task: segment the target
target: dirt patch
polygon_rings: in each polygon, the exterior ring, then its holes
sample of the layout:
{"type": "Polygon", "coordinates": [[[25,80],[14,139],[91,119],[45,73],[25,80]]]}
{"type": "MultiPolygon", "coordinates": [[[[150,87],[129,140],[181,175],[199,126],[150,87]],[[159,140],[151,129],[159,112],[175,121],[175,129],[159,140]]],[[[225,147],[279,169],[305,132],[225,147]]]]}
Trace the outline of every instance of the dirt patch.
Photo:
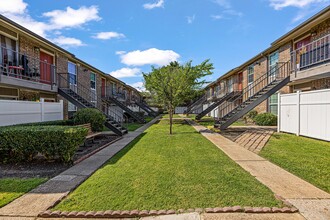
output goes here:
{"type": "MultiPolygon", "coordinates": [[[[39,157],[34,160],[30,162],[27,162],[15,164],[0,164],[0,178],[35,178],[40,177],[51,178],[59,174],[73,165],[74,164],[64,164],[58,161],[46,161],[43,157],[39,157]]],[[[94,137],[94,140],[88,140],[84,145],[80,146],[74,156],[73,161],[80,161],[84,157],[89,156],[109,143],[121,138],[119,136],[111,135],[105,135],[101,134],[101,135],[94,137]]]]}

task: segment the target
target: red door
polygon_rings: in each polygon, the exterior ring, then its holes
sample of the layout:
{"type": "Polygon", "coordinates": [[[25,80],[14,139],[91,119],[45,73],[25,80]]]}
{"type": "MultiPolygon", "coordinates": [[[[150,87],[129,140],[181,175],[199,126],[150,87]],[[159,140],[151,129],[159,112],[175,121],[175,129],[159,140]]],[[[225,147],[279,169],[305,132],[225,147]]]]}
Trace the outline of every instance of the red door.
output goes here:
{"type": "Polygon", "coordinates": [[[52,77],[51,79],[53,68],[53,56],[50,55],[41,51],[40,52],[40,82],[47,83],[47,84],[51,84],[52,82],[52,77]]]}
{"type": "Polygon", "coordinates": [[[102,84],[101,95],[103,98],[106,94],[106,81],[103,77],[101,82],[102,84]]]}
{"type": "Polygon", "coordinates": [[[239,72],[238,79],[238,91],[242,91],[243,87],[243,83],[242,85],[243,81],[243,72],[241,72],[240,74],[239,72]]]}

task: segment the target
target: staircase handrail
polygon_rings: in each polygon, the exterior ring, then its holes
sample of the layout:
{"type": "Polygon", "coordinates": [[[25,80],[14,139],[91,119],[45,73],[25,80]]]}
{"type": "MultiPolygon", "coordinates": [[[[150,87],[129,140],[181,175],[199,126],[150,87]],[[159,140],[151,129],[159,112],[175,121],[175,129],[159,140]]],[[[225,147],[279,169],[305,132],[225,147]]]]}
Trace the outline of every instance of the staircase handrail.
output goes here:
{"type": "Polygon", "coordinates": [[[259,92],[268,85],[278,80],[282,80],[289,76],[290,72],[290,61],[286,61],[288,62],[279,62],[272,68],[255,80],[249,85],[242,89],[242,90],[241,94],[234,99],[229,102],[219,106],[212,111],[215,111],[226,112],[225,114],[220,117],[213,116],[216,121],[220,118],[222,118],[228,113],[241,104],[237,104],[237,102],[243,101],[244,102],[254,95],[259,92]],[[279,67],[279,64],[283,64],[281,65],[279,67]]]}
{"type": "Polygon", "coordinates": [[[123,124],[124,119],[123,114],[117,113],[115,109],[110,108],[108,105],[103,103],[102,99],[102,97],[100,101],[99,98],[96,94],[93,98],[94,94],[93,95],[90,88],[88,88],[80,83],[76,80],[75,80],[76,86],[74,87],[78,90],[76,91],[72,90],[70,87],[70,80],[68,79],[74,79],[69,73],[58,73],[59,77],[58,76],[59,81],[58,86],[60,88],[66,88],[70,89],[75,92],[87,101],[93,104],[95,108],[99,110],[106,115],[112,117],[113,121],[114,120],[122,126],[123,124]],[[100,107],[91,101],[94,98],[98,104],[99,102],[102,107],[100,107]],[[62,87],[62,82],[64,82],[65,83],[67,87],[62,87]],[[62,75],[65,75],[69,78],[67,79],[62,75]]]}

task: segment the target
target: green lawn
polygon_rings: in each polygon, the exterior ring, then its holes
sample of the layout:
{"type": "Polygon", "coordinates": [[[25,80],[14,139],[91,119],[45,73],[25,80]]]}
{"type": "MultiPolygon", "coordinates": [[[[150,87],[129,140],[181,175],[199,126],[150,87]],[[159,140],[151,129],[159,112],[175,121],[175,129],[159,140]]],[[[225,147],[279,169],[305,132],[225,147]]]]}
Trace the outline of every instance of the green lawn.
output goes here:
{"type": "MultiPolygon", "coordinates": [[[[180,114],[173,114],[173,118],[180,118],[182,117],[178,115],[180,114]]],[[[169,118],[169,114],[165,114],[161,117],[163,118],[167,118],[168,119],[169,118]]]]}
{"type": "Polygon", "coordinates": [[[70,211],[93,210],[131,210],[135,209],[142,210],[160,209],[199,208],[240,205],[245,206],[282,206],[281,202],[275,199],[273,193],[240,167],[209,141],[187,124],[183,124],[183,120],[176,120],[174,126],[174,135],[168,135],[169,127],[167,120],[163,120],[152,126],[119,153],[81,185],[63,201],[53,209],[56,210],[70,211]]]}
{"type": "Polygon", "coordinates": [[[46,181],[46,179],[44,178],[35,178],[27,179],[7,178],[3,178],[5,179],[0,179],[0,207],[1,207],[7,204],[17,198],[36,187],[37,186],[42,183],[46,181]]]}
{"type": "Polygon", "coordinates": [[[260,155],[290,172],[302,178],[320,188],[330,193],[330,142],[321,141],[303,137],[298,137],[294,135],[281,133],[275,133],[260,153],[260,155]]]}

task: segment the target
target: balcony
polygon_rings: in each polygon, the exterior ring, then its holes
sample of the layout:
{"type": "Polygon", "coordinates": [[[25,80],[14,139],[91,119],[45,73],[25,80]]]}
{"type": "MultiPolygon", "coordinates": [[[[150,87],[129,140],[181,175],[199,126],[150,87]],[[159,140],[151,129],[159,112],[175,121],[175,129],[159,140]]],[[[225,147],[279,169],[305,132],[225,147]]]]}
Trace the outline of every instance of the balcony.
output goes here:
{"type": "Polygon", "coordinates": [[[327,35],[306,45],[298,49],[294,50],[291,54],[292,74],[291,72],[290,79],[291,81],[302,80],[309,80],[330,77],[330,35],[327,35]]]}
{"type": "Polygon", "coordinates": [[[7,48],[1,47],[0,54],[0,83],[3,84],[37,90],[49,91],[52,92],[57,92],[56,80],[56,66],[52,64],[42,61],[34,57],[28,56],[26,55],[7,48]]]}

